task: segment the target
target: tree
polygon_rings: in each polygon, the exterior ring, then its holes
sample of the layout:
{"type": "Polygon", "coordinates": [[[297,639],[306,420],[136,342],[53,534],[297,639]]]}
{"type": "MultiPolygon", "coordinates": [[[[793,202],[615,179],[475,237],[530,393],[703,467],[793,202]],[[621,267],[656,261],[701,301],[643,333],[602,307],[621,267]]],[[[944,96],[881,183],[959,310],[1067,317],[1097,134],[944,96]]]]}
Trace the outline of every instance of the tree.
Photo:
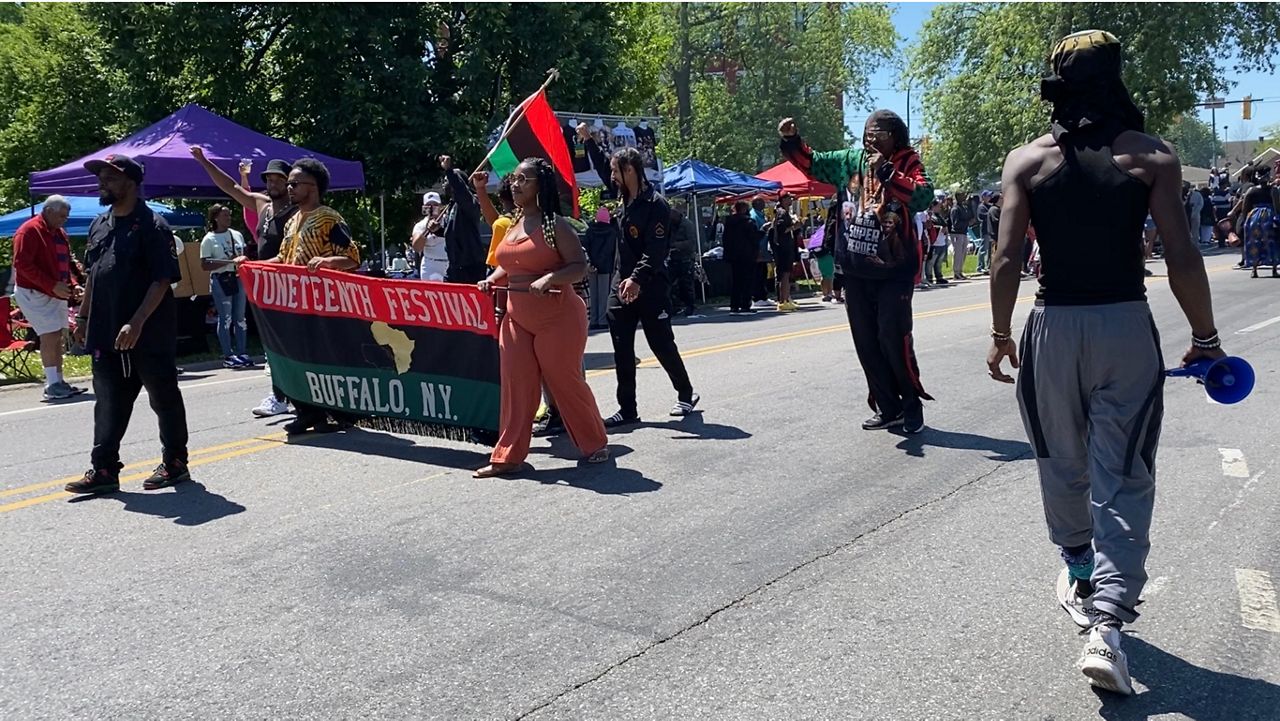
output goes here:
{"type": "MultiPolygon", "coordinates": [[[[1261,138],[1254,147],[1253,156],[1258,156],[1272,148],[1280,151],[1280,123],[1266,126],[1261,133],[1261,138]]],[[[1272,158],[1273,161],[1278,158],[1272,158]]]]}
{"type": "Polygon", "coordinates": [[[1241,65],[1272,68],[1280,51],[1274,43],[1274,29],[1280,25],[1280,11],[1275,4],[1227,3],[1223,4],[1099,3],[962,3],[937,6],[910,50],[909,74],[914,82],[925,87],[925,123],[934,139],[936,161],[931,170],[943,183],[974,184],[979,176],[997,171],[1009,150],[1047,131],[1049,106],[1039,100],[1037,82],[1047,69],[1046,59],[1056,41],[1070,32],[1087,28],[1104,28],[1119,37],[1125,48],[1124,79],[1138,106],[1146,112],[1148,132],[1163,133],[1176,117],[1192,110],[1198,98],[1227,91],[1219,58],[1235,56],[1241,65]]]}
{"type": "Polygon", "coordinates": [[[865,103],[869,72],[890,58],[897,39],[889,9],[881,5],[732,3],[712,4],[661,6],[673,39],[664,67],[662,112],[680,132],[666,134],[661,150],[667,159],[694,156],[711,163],[753,172],[778,160],[776,122],[787,115],[796,118],[815,147],[841,147],[845,142],[841,96],[851,97],[857,103],[865,103]]]}
{"type": "Polygon", "coordinates": [[[111,141],[127,128],[111,110],[118,100],[110,90],[117,76],[101,61],[107,47],[74,5],[37,3],[22,6],[17,22],[0,23],[0,96],[6,100],[0,104],[0,208],[11,209],[27,205],[27,174],[59,164],[111,141]]]}
{"type": "Polygon", "coordinates": [[[26,201],[26,174],[93,151],[194,102],[251,128],[325,154],[362,161],[370,194],[364,196],[336,195],[330,200],[353,217],[356,232],[374,234],[372,194],[388,192],[388,223],[400,227],[417,213],[416,193],[441,178],[435,156],[451,153],[463,164],[479,161],[491,131],[518,101],[542,83],[547,69],[558,66],[562,77],[548,92],[555,108],[631,112],[646,99],[653,108],[656,77],[642,78],[636,50],[649,41],[618,22],[631,10],[628,5],[432,3],[345,4],[37,3],[0,6],[0,135],[0,204],[10,208],[26,201]]]}
{"type": "Polygon", "coordinates": [[[1212,165],[1214,157],[1221,154],[1221,145],[1210,126],[1193,115],[1187,114],[1175,118],[1163,136],[1173,144],[1179,155],[1181,162],[1185,165],[1203,168],[1207,168],[1212,165]]]}

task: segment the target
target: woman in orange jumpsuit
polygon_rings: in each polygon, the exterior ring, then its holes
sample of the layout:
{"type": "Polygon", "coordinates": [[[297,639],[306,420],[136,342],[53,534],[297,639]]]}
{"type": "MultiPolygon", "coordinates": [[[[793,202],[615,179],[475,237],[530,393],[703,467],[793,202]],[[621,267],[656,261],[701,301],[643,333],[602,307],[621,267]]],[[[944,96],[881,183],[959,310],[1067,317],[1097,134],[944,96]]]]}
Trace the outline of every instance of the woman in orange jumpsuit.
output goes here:
{"type": "Polygon", "coordinates": [[[523,160],[511,177],[512,193],[520,215],[496,249],[497,268],[479,286],[484,292],[507,286],[506,312],[499,329],[501,381],[500,436],[487,465],[474,473],[474,477],[483,478],[509,474],[519,469],[527,457],[532,433],[532,424],[541,399],[541,383],[544,379],[556,400],[570,438],[590,464],[609,459],[605,429],[593,395],[581,372],[587,336],[586,306],[571,286],[587,272],[585,255],[575,231],[565,219],[555,217],[560,205],[554,170],[544,159],[523,160]]]}

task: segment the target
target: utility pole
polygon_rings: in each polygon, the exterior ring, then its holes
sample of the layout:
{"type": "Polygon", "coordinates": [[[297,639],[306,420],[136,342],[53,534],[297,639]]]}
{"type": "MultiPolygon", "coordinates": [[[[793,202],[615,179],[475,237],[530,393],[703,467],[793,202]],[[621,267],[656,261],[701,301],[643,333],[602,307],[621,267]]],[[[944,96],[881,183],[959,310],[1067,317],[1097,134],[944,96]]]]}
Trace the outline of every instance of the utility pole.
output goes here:
{"type": "Polygon", "coordinates": [[[1218,152],[1219,148],[1216,130],[1216,105],[1211,105],[1211,124],[1213,135],[1213,160],[1212,164],[1213,168],[1216,168],[1218,164],[1218,152]]]}

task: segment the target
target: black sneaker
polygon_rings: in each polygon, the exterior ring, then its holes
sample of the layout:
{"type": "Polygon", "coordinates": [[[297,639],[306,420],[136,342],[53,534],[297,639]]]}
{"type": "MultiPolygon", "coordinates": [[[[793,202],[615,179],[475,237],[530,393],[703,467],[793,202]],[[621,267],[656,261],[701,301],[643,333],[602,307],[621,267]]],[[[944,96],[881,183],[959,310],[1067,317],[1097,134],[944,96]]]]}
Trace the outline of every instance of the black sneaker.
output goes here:
{"type": "Polygon", "coordinates": [[[641,423],[641,419],[638,415],[632,416],[627,416],[620,411],[602,421],[606,428],[614,428],[641,423]]]}
{"type": "Polygon", "coordinates": [[[904,420],[901,414],[891,418],[887,418],[882,414],[879,413],[863,422],[862,427],[865,430],[881,430],[904,425],[904,420]]]}
{"type": "Polygon", "coordinates": [[[143,490],[156,490],[191,480],[187,463],[169,465],[162,463],[155,470],[152,475],[143,482],[143,490]]]}
{"type": "Polygon", "coordinates": [[[66,484],[64,488],[66,492],[77,494],[99,494],[117,492],[120,487],[118,474],[107,470],[88,470],[80,480],[66,484]]]}
{"type": "Polygon", "coordinates": [[[310,432],[321,433],[330,433],[335,432],[341,429],[340,425],[329,423],[327,418],[322,415],[320,418],[310,418],[300,417],[282,427],[287,435],[298,435],[310,432]]]}
{"type": "Polygon", "coordinates": [[[924,428],[924,420],[923,409],[920,408],[914,411],[904,411],[902,418],[903,431],[909,434],[916,434],[922,432],[924,428]]]}

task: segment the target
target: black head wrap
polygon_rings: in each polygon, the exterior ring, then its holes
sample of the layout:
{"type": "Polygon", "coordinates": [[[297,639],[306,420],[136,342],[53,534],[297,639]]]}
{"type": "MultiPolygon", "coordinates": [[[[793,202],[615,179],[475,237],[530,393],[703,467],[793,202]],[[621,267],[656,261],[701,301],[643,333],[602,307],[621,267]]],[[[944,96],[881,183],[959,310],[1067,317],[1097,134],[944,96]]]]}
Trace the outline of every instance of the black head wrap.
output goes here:
{"type": "Polygon", "coordinates": [[[1117,38],[1106,31],[1091,30],[1072,34],[1059,41],[1050,57],[1051,73],[1041,80],[1041,98],[1053,104],[1052,119],[1055,137],[1091,126],[1112,125],[1122,130],[1145,131],[1145,117],[1133,101],[1121,78],[1123,51],[1117,38]]]}
{"type": "Polygon", "coordinates": [[[901,117],[891,110],[881,109],[873,112],[869,119],[868,124],[876,125],[888,131],[893,138],[895,151],[910,147],[909,132],[907,126],[901,117]]]}

